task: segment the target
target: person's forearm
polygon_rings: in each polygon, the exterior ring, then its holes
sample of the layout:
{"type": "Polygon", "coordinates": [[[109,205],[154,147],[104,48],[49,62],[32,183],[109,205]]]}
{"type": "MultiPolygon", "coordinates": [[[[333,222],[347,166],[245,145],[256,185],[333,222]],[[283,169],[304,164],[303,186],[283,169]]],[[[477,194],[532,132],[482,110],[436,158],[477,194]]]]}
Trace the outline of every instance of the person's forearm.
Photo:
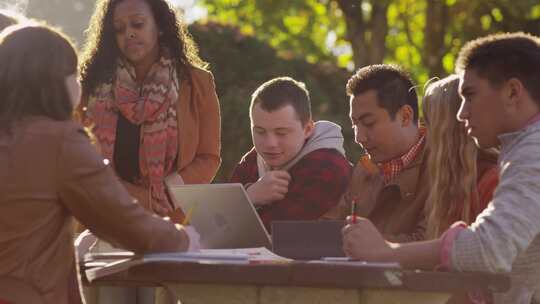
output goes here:
{"type": "Polygon", "coordinates": [[[402,267],[407,268],[431,270],[440,264],[440,252],[441,242],[439,238],[434,240],[399,244],[395,243],[391,243],[390,245],[392,249],[392,260],[399,262],[402,267]]]}

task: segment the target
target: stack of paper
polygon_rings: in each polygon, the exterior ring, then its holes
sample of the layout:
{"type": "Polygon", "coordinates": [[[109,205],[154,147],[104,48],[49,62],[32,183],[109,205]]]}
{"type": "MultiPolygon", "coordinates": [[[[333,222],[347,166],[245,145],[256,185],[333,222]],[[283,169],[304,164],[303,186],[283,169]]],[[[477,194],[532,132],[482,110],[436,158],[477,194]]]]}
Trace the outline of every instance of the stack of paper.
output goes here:
{"type": "Polygon", "coordinates": [[[264,247],[258,247],[256,248],[250,248],[228,249],[212,249],[202,250],[201,252],[229,254],[244,254],[248,256],[249,264],[272,263],[286,263],[294,261],[288,258],[283,257],[276,254],[264,247]]]}
{"type": "Polygon", "coordinates": [[[104,276],[124,271],[136,265],[153,262],[176,262],[183,263],[187,262],[205,264],[249,264],[272,263],[285,263],[293,260],[276,255],[264,247],[257,248],[229,249],[205,249],[198,252],[179,252],[157,253],[138,255],[131,252],[90,253],[85,255],[85,266],[87,266],[86,275],[87,279],[91,282],[96,279],[104,276]]]}

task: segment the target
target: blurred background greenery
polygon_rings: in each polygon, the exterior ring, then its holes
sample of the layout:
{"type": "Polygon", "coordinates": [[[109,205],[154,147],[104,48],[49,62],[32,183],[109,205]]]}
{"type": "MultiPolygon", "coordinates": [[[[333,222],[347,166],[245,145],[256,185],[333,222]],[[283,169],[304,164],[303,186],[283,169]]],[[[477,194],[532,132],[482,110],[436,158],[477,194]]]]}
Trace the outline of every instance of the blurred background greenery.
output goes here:
{"type": "MultiPolygon", "coordinates": [[[[540,5],[537,0],[199,0],[168,0],[184,12],[187,21],[191,23],[190,30],[200,47],[202,57],[208,62],[215,77],[222,113],[222,149],[223,164],[216,178],[217,182],[225,181],[236,163],[252,146],[249,126],[248,107],[251,93],[259,84],[273,77],[287,75],[305,82],[311,93],[315,118],[331,120],[342,125],[347,144],[346,148],[349,159],[354,162],[361,150],[354,144],[348,116],[347,98],[344,91],[346,80],[354,70],[366,65],[384,62],[400,64],[410,71],[421,93],[424,83],[432,77],[442,77],[453,71],[454,61],[461,46],[468,40],[491,33],[506,31],[523,31],[540,35],[540,5]]],[[[82,46],[84,42],[84,30],[87,26],[95,1],[91,0],[0,0],[0,6],[14,6],[28,16],[43,19],[62,28],[82,46]]]]}

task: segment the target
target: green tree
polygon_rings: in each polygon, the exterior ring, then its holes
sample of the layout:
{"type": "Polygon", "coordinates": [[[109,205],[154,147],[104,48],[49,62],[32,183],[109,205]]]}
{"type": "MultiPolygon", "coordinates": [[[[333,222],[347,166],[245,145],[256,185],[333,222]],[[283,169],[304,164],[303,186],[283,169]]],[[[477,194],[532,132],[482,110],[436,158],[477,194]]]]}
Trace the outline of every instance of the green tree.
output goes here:
{"type": "Polygon", "coordinates": [[[202,0],[207,9],[211,20],[239,26],[242,32],[254,34],[260,39],[268,42],[279,50],[280,54],[285,57],[298,56],[304,56],[309,62],[322,61],[329,61],[344,66],[351,62],[357,67],[382,61],[385,54],[385,39],[388,29],[386,18],[390,0],[363,0],[359,1],[349,0],[295,0],[291,1],[285,0],[270,1],[266,0],[240,1],[224,1],[202,0]],[[339,50],[347,47],[351,49],[353,53],[345,53],[339,50]]]}
{"type": "MultiPolygon", "coordinates": [[[[305,81],[311,93],[315,118],[332,120],[343,126],[350,160],[355,160],[360,152],[359,147],[353,143],[344,86],[351,70],[369,64],[385,62],[398,63],[410,71],[418,83],[422,84],[433,76],[444,76],[454,70],[454,63],[460,48],[466,41],[491,33],[503,31],[523,31],[540,35],[540,5],[537,0],[289,0],[200,0],[208,10],[207,25],[195,24],[190,29],[200,46],[203,58],[210,62],[216,81],[223,119],[223,165],[217,181],[225,180],[234,165],[251,146],[249,127],[248,106],[251,93],[261,83],[273,77],[287,75],[305,81]]],[[[61,27],[82,46],[84,34],[95,0],[29,0],[27,16],[46,20],[50,23],[61,27]]]]}
{"type": "Polygon", "coordinates": [[[311,62],[329,60],[333,60],[333,56],[329,49],[323,47],[326,43],[328,31],[343,31],[342,25],[335,21],[335,8],[322,1],[312,0],[292,0],[281,0],[269,1],[265,0],[243,1],[238,0],[222,1],[202,0],[207,10],[211,20],[224,24],[238,26],[242,33],[255,35],[259,39],[268,42],[279,50],[280,55],[286,58],[290,58],[295,50],[302,50],[300,54],[311,62]]]}
{"type": "Polygon", "coordinates": [[[442,76],[453,71],[455,59],[460,48],[467,41],[486,34],[502,31],[524,31],[538,34],[540,30],[540,4],[535,0],[479,0],[475,1],[463,0],[300,0],[283,1],[253,0],[249,1],[231,0],[202,0],[209,12],[209,19],[239,26],[242,32],[253,34],[277,48],[280,54],[286,57],[303,56],[310,62],[325,61],[337,64],[343,67],[356,68],[375,63],[388,62],[398,63],[411,71],[418,82],[422,83],[432,76],[442,76]]]}
{"type": "Polygon", "coordinates": [[[388,23],[387,14],[390,3],[390,0],[375,0],[371,1],[363,0],[358,1],[352,0],[335,0],[341,10],[346,27],[345,37],[349,41],[352,50],[354,65],[357,68],[371,64],[382,63],[386,52],[385,40],[388,33],[388,23]]]}

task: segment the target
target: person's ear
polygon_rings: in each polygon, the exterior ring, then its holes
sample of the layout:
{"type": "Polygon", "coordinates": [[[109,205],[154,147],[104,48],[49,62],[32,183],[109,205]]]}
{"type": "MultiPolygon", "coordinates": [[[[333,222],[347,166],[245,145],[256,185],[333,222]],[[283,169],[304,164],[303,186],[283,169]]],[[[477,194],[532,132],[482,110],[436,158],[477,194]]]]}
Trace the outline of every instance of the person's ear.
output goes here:
{"type": "Polygon", "coordinates": [[[306,140],[308,138],[313,134],[314,130],[314,124],[313,120],[310,119],[305,125],[304,128],[304,136],[306,140]]]}
{"type": "Polygon", "coordinates": [[[398,119],[402,127],[406,127],[414,123],[414,112],[413,108],[409,105],[403,105],[399,110],[396,116],[396,119],[398,119]]]}
{"type": "Polygon", "coordinates": [[[510,78],[505,84],[503,90],[505,105],[505,107],[510,108],[514,108],[518,107],[523,99],[523,95],[527,93],[522,83],[519,79],[515,78],[510,78]]]}

